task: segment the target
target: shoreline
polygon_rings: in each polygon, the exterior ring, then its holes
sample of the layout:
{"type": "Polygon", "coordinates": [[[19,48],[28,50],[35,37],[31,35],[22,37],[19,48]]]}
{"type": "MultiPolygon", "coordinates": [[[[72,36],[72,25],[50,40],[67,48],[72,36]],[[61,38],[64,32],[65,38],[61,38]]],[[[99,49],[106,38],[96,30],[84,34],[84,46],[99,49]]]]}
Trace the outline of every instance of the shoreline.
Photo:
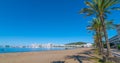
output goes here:
{"type": "Polygon", "coordinates": [[[77,53],[81,53],[92,49],[93,48],[76,48],[78,49],[66,50],[59,50],[55,51],[57,50],[53,51],[48,51],[34,52],[29,52],[15,53],[10,53],[0,54],[0,63],[50,63],[54,61],[65,61],[66,60],[65,57],[68,56],[73,55],[77,55],[77,53]]]}
{"type": "MultiPolygon", "coordinates": [[[[68,50],[79,49],[77,48],[70,48],[66,49],[64,48],[60,48],[62,49],[51,50],[53,49],[49,50],[37,50],[25,51],[20,51],[8,52],[9,51],[5,52],[0,52],[0,54],[4,54],[15,53],[23,53],[36,52],[41,52],[54,51],[61,51],[68,50]]],[[[35,48],[29,48],[32,49],[37,49],[35,48]]],[[[38,47],[38,49],[39,49],[39,48],[38,47]]]]}

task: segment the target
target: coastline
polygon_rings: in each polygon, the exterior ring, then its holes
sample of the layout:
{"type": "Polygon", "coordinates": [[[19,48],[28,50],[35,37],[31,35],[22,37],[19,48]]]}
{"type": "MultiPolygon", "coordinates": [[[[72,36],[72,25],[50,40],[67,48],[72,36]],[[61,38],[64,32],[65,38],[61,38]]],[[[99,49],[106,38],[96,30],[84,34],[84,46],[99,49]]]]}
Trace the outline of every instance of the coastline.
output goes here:
{"type": "Polygon", "coordinates": [[[34,52],[29,52],[15,53],[10,53],[0,54],[0,63],[50,63],[54,61],[66,61],[65,57],[68,56],[73,55],[77,55],[77,53],[81,53],[92,49],[93,48],[77,48],[79,49],[66,50],[48,51],[34,52]]]}
{"type": "MultiPolygon", "coordinates": [[[[62,48],[58,47],[56,48],[0,48],[0,54],[13,53],[18,53],[31,52],[37,52],[48,51],[52,51],[56,50],[54,51],[61,50],[65,50],[65,48],[62,48]]],[[[75,49],[73,48],[68,48],[71,49],[75,49]]]]}

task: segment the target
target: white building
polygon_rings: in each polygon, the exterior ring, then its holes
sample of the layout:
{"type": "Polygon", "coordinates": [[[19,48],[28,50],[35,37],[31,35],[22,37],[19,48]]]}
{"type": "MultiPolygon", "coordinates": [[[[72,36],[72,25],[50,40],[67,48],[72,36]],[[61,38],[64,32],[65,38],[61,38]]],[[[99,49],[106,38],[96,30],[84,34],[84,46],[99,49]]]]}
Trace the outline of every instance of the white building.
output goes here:
{"type": "Polygon", "coordinates": [[[37,44],[31,44],[30,48],[39,48],[39,45],[37,44]]]}
{"type": "Polygon", "coordinates": [[[91,43],[87,43],[87,44],[82,45],[85,47],[92,47],[92,44],[91,43]]]}
{"type": "Polygon", "coordinates": [[[109,42],[115,44],[115,45],[120,44],[120,25],[117,25],[116,27],[117,31],[117,35],[112,37],[112,38],[109,39],[109,42]]]}
{"type": "Polygon", "coordinates": [[[65,45],[65,47],[92,47],[92,44],[90,43],[85,43],[87,44],[75,45],[65,45]]]}
{"type": "Polygon", "coordinates": [[[120,43],[120,24],[116,26],[118,35],[119,41],[120,43]]]}
{"type": "Polygon", "coordinates": [[[118,35],[114,36],[113,37],[109,39],[109,43],[112,43],[116,45],[118,44],[120,40],[119,39],[118,35]]]}

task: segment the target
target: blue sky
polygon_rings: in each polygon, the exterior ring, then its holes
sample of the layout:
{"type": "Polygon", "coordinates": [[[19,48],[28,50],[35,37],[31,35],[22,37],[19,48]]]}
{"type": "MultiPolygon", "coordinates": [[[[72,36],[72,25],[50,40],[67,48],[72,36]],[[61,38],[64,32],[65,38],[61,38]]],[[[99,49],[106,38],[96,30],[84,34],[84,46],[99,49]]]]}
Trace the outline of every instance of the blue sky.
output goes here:
{"type": "MultiPolygon", "coordinates": [[[[79,13],[80,9],[85,7],[84,0],[0,0],[0,45],[10,44],[11,45],[25,45],[35,43],[43,44],[44,43],[48,43],[63,44],[71,42],[81,41],[88,42],[93,42],[92,36],[93,35],[87,32],[86,27],[89,23],[87,22],[89,21],[94,17],[90,17],[84,18],[84,15],[80,14],[79,13]]],[[[113,12],[109,17],[109,19],[114,19],[115,21],[115,23],[120,23],[120,18],[117,16],[120,16],[120,11],[116,12],[114,10],[113,12]]],[[[116,31],[114,30],[110,30],[109,33],[109,37],[116,35],[116,31]]]]}

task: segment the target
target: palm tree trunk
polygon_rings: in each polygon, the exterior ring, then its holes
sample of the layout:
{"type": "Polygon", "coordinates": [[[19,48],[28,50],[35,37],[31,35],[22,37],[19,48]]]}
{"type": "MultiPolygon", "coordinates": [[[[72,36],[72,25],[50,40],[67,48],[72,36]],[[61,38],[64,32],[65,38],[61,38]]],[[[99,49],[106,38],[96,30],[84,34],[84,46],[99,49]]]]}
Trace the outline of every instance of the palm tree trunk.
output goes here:
{"type": "Polygon", "coordinates": [[[101,52],[102,57],[104,53],[103,52],[103,48],[104,50],[102,41],[102,37],[101,34],[99,40],[100,38],[100,40],[101,52]]]}
{"type": "Polygon", "coordinates": [[[99,35],[100,31],[99,33],[99,30],[96,30],[97,39],[98,43],[97,41],[98,45],[99,55],[102,55],[101,46],[99,35]]]}
{"type": "Polygon", "coordinates": [[[108,39],[108,35],[106,29],[106,25],[105,24],[103,15],[100,15],[100,19],[102,23],[103,30],[106,43],[107,47],[107,57],[111,57],[112,55],[110,49],[109,40],[108,39]]]}
{"type": "Polygon", "coordinates": [[[103,47],[102,38],[102,34],[101,36],[102,32],[100,25],[98,29],[99,34],[99,38],[100,46],[101,50],[100,48],[101,52],[102,57],[103,55],[103,47]]]}
{"type": "Polygon", "coordinates": [[[95,46],[93,47],[97,48],[97,42],[95,38],[94,39],[95,46]]]}
{"type": "Polygon", "coordinates": [[[98,42],[99,46],[99,55],[102,55],[102,50],[101,41],[99,37],[99,44],[98,42]]]}

